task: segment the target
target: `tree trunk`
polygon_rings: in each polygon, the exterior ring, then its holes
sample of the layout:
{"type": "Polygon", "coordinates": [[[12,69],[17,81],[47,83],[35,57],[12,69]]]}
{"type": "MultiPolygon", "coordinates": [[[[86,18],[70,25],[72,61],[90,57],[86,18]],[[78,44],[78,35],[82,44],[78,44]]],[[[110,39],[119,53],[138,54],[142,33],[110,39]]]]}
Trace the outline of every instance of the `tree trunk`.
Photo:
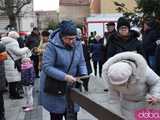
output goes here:
{"type": "Polygon", "coordinates": [[[16,29],[17,31],[17,27],[16,16],[14,15],[10,15],[9,17],[8,15],[9,21],[9,26],[16,29]]]}

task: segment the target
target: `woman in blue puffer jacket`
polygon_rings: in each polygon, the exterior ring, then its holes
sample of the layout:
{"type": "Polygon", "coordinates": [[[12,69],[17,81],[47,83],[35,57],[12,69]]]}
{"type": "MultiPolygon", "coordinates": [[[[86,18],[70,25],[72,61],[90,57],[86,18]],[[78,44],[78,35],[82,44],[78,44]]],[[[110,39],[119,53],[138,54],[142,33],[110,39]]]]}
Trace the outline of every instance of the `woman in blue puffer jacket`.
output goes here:
{"type": "MultiPolygon", "coordinates": [[[[66,97],[65,95],[60,96],[48,94],[44,91],[46,76],[51,76],[49,77],[54,78],[60,81],[65,81],[70,84],[76,82],[76,76],[79,75],[85,75],[87,74],[87,70],[85,60],[83,55],[83,51],[81,42],[76,38],[77,33],[75,24],[71,21],[62,21],[61,26],[60,24],[60,29],[54,33],[51,34],[53,34],[47,45],[46,49],[43,55],[42,64],[42,69],[40,79],[40,103],[46,110],[50,112],[51,120],[61,120],[64,118],[62,117],[66,115],[67,104],[66,97]],[[67,70],[72,58],[73,52],[75,49],[75,53],[73,57],[73,61],[69,71],[67,74],[67,70]]],[[[76,116],[79,109],[79,108],[77,104],[74,105],[74,109],[76,116]]]]}

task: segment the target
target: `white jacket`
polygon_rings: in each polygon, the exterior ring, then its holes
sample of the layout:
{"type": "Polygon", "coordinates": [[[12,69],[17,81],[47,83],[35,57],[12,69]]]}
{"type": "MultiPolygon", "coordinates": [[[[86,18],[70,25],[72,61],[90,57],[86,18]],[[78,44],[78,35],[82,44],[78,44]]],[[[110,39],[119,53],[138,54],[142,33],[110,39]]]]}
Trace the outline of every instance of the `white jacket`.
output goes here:
{"type": "Polygon", "coordinates": [[[25,55],[30,53],[30,51],[27,47],[21,48],[20,48],[18,43],[17,40],[10,37],[4,37],[1,39],[3,43],[6,47],[6,49],[10,54],[14,60],[17,60],[23,57],[25,57],[25,55]]]}
{"type": "Polygon", "coordinates": [[[14,62],[13,59],[14,59],[15,60],[17,60],[23,57],[25,57],[23,56],[29,52],[31,51],[26,47],[22,48],[20,48],[18,43],[17,40],[10,37],[4,37],[1,39],[3,43],[6,47],[6,49],[10,54],[13,58],[12,60],[12,58],[9,56],[7,60],[5,60],[5,70],[6,78],[8,82],[13,82],[20,81],[21,79],[21,74],[19,73],[15,67],[14,62]]]}
{"type": "Polygon", "coordinates": [[[103,79],[108,81],[109,89],[110,100],[112,100],[112,102],[119,102],[121,106],[122,113],[126,118],[126,120],[135,120],[134,115],[135,110],[146,107],[148,107],[148,105],[145,101],[148,96],[151,95],[152,95],[159,98],[160,101],[160,77],[154,72],[152,70],[147,64],[145,60],[141,55],[131,52],[124,52],[119,54],[118,54],[108,60],[103,66],[102,74],[103,78],[103,79]],[[112,85],[108,80],[108,78],[107,73],[110,66],[116,62],[121,61],[123,60],[128,60],[133,62],[136,66],[136,68],[131,68],[133,69],[133,73],[129,80],[128,86],[120,86],[112,85]]]}

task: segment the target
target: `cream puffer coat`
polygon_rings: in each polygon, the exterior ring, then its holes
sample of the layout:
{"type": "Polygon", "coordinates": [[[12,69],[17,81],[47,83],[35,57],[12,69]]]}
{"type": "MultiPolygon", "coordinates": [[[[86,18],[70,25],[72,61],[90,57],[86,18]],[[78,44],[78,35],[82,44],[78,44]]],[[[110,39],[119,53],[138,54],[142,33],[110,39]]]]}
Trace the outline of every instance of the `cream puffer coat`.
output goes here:
{"type": "Polygon", "coordinates": [[[6,51],[8,51],[12,57],[12,59],[9,55],[8,58],[9,59],[5,60],[5,70],[6,78],[9,83],[12,82],[16,82],[21,80],[21,75],[15,67],[15,65],[13,59],[16,60],[17,60],[24,57],[26,54],[30,52],[30,51],[27,47],[21,48],[20,48],[18,43],[17,40],[10,37],[4,37],[1,39],[3,44],[5,45],[6,49],[6,51]]]}
{"type": "Polygon", "coordinates": [[[130,52],[124,52],[119,54],[118,54],[108,60],[103,66],[103,74],[102,72],[103,79],[107,81],[108,82],[109,90],[110,102],[113,103],[120,103],[120,107],[122,114],[125,118],[125,120],[135,120],[135,116],[134,115],[135,111],[140,109],[143,108],[158,108],[159,105],[160,107],[159,103],[153,106],[149,105],[146,101],[145,103],[146,98],[150,95],[152,95],[159,98],[159,102],[160,100],[160,77],[154,72],[149,67],[146,62],[144,58],[140,55],[136,53],[130,52]],[[109,82],[107,74],[108,72],[109,67],[113,64],[122,60],[126,60],[131,62],[132,64],[134,63],[136,67],[134,67],[132,66],[133,73],[128,82],[128,86],[124,85],[119,86],[113,85],[109,82]]]}

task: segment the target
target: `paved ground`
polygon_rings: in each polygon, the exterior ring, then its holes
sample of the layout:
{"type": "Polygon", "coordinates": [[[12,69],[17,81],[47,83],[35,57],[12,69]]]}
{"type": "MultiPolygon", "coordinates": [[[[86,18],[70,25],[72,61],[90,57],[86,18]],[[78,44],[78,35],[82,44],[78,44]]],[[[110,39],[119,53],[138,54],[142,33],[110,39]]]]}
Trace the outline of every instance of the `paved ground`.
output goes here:
{"type": "MultiPolygon", "coordinates": [[[[42,107],[38,105],[38,91],[37,93],[38,87],[38,82],[39,80],[37,79],[35,84],[34,97],[34,107],[35,109],[31,112],[26,112],[28,113],[23,112],[22,108],[21,108],[24,104],[24,99],[18,100],[12,100],[8,98],[8,94],[5,94],[4,96],[5,100],[6,118],[6,120],[50,120],[50,117],[48,112],[42,107]]],[[[117,105],[109,104],[108,102],[109,100],[108,93],[103,91],[107,86],[107,83],[103,80],[101,78],[97,77],[92,74],[90,78],[89,85],[89,92],[85,93],[85,92],[82,93],[92,100],[108,109],[113,112],[119,115],[120,115],[120,111],[118,108],[120,107],[117,105]]],[[[78,120],[97,120],[96,118],[83,109],[81,108],[80,112],[78,114],[78,120]]]]}
{"type": "MultiPolygon", "coordinates": [[[[32,112],[24,113],[21,107],[23,105],[24,101],[23,99],[21,100],[11,100],[9,99],[7,94],[6,93],[5,98],[6,116],[6,120],[50,120],[49,117],[49,113],[44,109],[40,106],[38,106],[38,92],[34,92],[34,100],[35,106],[34,104],[35,109],[32,112]]],[[[119,113],[119,111],[112,105],[111,107],[108,103],[108,96],[106,92],[103,92],[103,90],[105,87],[106,83],[101,78],[97,77],[96,77],[92,75],[90,79],[89,86],[89,91],[88,93],[84,93],[84,95],[88,96],[90,98],[100,104],[110,109],[114,112],[119,113]]],[[[90,114],[88,113],[83,109],[82,108],[78,115],[78,120],[98,120],[90,114]]]]}

